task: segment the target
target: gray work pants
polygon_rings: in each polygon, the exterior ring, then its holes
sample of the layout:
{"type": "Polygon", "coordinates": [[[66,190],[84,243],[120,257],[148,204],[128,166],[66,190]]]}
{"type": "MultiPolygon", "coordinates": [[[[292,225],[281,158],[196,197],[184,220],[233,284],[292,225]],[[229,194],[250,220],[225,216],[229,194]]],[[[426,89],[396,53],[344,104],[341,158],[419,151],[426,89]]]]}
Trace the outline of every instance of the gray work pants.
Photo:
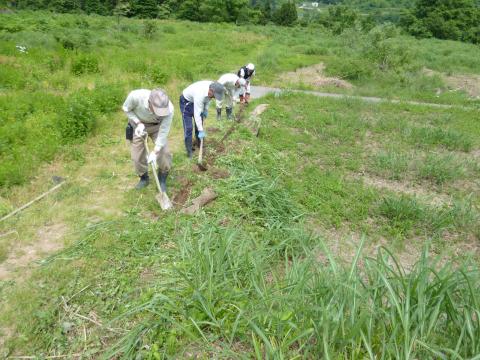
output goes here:
{"type": "MultiPolygon", "coordinates": [[[[139,137],[134,133],[131,143],[131,158],[133,162],[136,174],[140,176],[144,174],[148,171],[147,157],[147,153],[144,142],[144,137],[139,137]]],[[[172,164],[172,155],[169,150],[168,143],[160,150],[157,159],[157,165],[160,172],[164,173],[170,171],[172,164]]],[[[145,130],[150,138],[155,142],[159,131],[159,124],[152,124],[144,123],[145,127],[145,130]]]]}

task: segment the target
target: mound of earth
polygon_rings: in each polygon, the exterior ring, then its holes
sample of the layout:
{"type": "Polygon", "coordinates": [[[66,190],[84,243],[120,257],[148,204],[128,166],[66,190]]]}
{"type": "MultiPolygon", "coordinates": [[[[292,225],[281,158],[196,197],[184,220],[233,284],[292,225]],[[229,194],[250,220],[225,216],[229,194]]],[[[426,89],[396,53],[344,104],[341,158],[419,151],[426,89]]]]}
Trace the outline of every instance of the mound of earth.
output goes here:
{"type": "Polygon", "coordinates": [[[353,85],[347,81],[334,77],[329,77],[325,76],[324,72],[325,66],[322,62],[318,64],[314,65],[297,69],[295,71],[283,73],[279,78],[279,80],[295,83],[301,83],[312,86],[317,87],[334,86],[340,88],[344,88],[349,89],[353,87],[353,85]]]}

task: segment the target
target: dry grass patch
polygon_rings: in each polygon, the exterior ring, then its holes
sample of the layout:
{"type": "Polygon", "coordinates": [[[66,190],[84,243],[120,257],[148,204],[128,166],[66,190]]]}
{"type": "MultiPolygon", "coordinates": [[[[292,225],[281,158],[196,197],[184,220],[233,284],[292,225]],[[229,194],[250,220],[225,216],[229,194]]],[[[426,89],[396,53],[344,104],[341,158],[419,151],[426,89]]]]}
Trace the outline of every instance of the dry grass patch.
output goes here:
{"type": "Polygon", "coordinates": [[[364,184],[378,189],[385,190],[400,194],[404,194],[421,198],[422,200],[430,205],[435,206],[452,205],[452,198],[448,195],[431,191],[421,186],[419,186],[411,182],[390,180],[368,174],[356,174],[351,176],[351,180],[362,180],[364,184]]]}
{"type": "Polygon", "coordinates": [[[463,91],[469,95],[472,98],[480,99],[480,75],[471,74],[467,75],[459,75],[461,74],[453,75],[446,75],[442,73],[437,72],[433,70],[425,68],[424,73],[429,76],[439,75],[442,79],[448,86],[451,90],[456,91],[463,91]]]}
{"type": "Polygon", "coordinates": [[[280,81],[285,81],[289,83],[300,83],[318,88],[328,86],[332,86],[346,89],[350,89],[354,86],[347,81],[336,77],[328,77],[324,74],[325,66],[322,62],[321,63],[307,67],[299,68],[292,72],[287,72],[280,75],[277,80],[280,81]]]}
{"type": "Polygon", "coordinates": [[[25,245],[23,244],[18,244],[10,251],[6,260],[0,264],[0,281],[9,280],[16,277],[18,270],[22,270],[21,275],[23,277],[30,272],[24,270],[32,263],[47,254],[50,254],[61,249],[63,246],[63,238],[67,232],[68,226],[64,223],[56,223],[58,224],[46,225],[37,230],[36,238],[34,239],[32,244],[25,245]]]}

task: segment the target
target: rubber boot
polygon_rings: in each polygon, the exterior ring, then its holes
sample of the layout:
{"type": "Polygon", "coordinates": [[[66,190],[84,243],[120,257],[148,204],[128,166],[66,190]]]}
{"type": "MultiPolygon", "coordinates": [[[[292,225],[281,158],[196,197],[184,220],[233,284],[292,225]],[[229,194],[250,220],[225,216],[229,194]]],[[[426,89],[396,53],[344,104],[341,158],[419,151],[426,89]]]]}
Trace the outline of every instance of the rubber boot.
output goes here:
{"type": "Polygon", "coordinates": [[[193,153],[192,143],[190,139],[190,141],[185,140],[185,145],[188,159],[192,159],[193,153]]]}
{"type": "Polygon", "coordinates": [[[139,181],[135,187],[136,190],[139,190],[144,188],[149,185],[149,179],[148,172],[140,176],[140,180],[139,181]]]}
{"type": "Polygon", "coordinates": [[[233,110],[232,108],[228,108],[227,106],[226,111],[227,119],[229,120],[233,120],[233,110]]]}
{"type": "Polygon", "coordinates": [[[162,192],[167,192],[167,187],[166,182],[169,172],[161,172],[159,169],[158,171],[158,176],[160,184],[160,186],[162,190],[162,192]]]}
{"type": "Polygon", "coordinates": [[[218,108],[216,109],[217,113],[217,121],[221,120],[221,115],[222,109],[220,108],[218,108]]]}

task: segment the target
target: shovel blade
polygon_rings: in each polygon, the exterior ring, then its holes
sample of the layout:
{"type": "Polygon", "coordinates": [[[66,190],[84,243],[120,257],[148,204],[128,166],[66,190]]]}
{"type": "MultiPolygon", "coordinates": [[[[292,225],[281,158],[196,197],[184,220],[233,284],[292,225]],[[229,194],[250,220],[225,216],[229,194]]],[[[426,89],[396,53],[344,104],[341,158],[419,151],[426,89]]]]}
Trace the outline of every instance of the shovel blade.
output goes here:
{"type": "Polygon", "coordinates": [[[198,162],[200,163],[197,163],[197,165],[199,169],[199,170],[203,171],[207,171],[207,167],[202,163],[198,162]]]}
{"type": "Polygon", "coordinates": [[[160,206],[162,210],[168,210],[172,208],[173,206],[167,194],[162,192],[156,195],[156,199],[160,206]]]}

